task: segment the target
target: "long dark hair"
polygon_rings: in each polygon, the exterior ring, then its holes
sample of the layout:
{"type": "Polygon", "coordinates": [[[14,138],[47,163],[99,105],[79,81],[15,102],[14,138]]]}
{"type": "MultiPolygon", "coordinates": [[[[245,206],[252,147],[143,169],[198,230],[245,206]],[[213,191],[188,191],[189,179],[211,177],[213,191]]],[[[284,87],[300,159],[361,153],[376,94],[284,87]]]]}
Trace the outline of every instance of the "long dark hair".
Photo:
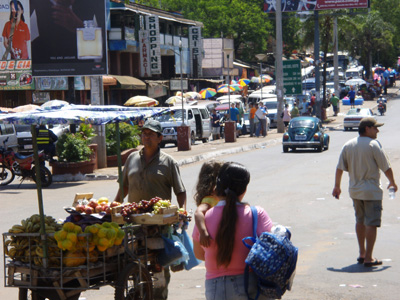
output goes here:
{"type": "Polygon", "coordinates": [[[224,208],[216,237],[216,241],[218,249],[217,258],[217,266],[223,265],[228,266],[231,260],[234,244],[235,231],[238,215],[237,216],[236,204],[238,201],[238,197],[244,193],[250,180],[250,172],[242,165],[235,162],[226,162],[221,168],[217,178],[216,191],[218,197],[225,197],[226,203],[224,208]]]}
{"type": "MultiPolygon", "coordinates": [[[[20,1],[16,1],[17,5],[16,10],[18,13],[19,7],[17,6],[20,6],[23,12],[24,10],[22,3],[20,1]]],[[[10,2],[10,16],[9,20],[11,21],[13,17],[12,14],[11,4],[12,5],[14,5],[14,1],[12,0],[10,2]]],[[[24,15],[22,12],[21,16],[21,20],[24,22],[25,22],[24,15]]]]}

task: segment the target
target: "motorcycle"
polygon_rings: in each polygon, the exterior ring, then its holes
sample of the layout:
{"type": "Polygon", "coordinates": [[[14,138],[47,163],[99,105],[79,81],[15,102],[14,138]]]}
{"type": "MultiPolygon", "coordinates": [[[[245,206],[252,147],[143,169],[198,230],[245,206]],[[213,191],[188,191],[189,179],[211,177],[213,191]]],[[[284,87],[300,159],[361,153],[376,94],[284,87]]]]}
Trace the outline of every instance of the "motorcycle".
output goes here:
{"type": "MultiPolygon", "coordinates": [[[[0,147],[0,184],[1,186],[10,184],[14,179],[16,175],[22,177],[21,184],[26,178],[30,178],[36,183],[36,175],[35,164],[33,155],[24,156],[16,152],[12,149],[8,149],[6,145],[8,138],[3,142],[4,147],[0,147]]],[[[48,187],[52,182],[52,175],[49,169],[45,165],[46,156],[42,150],[39,153],[40,170],[42,187],[48,187]]]]}
{"type": "Polygon", "coordinates": [[[386,108],[384,104],[379,104],[378,106],[378,110],[381,116],[383,116],[386,111],[386,108]]]}

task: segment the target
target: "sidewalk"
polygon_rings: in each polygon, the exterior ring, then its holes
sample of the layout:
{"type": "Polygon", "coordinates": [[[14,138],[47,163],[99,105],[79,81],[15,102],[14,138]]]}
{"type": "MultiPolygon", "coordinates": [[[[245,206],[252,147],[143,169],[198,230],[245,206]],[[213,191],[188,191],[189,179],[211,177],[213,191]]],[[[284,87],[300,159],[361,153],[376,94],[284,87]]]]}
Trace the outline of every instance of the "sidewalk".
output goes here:
{"type": "MultiPolygon", "coordinates": [[[[190,151],[177,151],[177,147],[168,144],[161,150],[170,155],[177,161],[180,166],[205,160],[229,154],[244,152],[276,145],[281,143],[282,137],[282,133],[278,133],[276,128],[269,131],[267,136],[258,138],[247,135],[239,137],[234,143],[226,143],[224,139],[217,140],[206,143],[198,142],[192,146],[190,151]]],[[[112,167],[110,168],[104,168],[95,170],[93,174],[77,175],[57,175],[53,176],[53,181],[58,182],[97,180],[116,180],[118,177],[118,167],[112,167]]],[[[324,122],[324,125],[328,131],[343,125],[343,118],[350,108],[350,106],[346,106],[340,105],[340,111],[338,115],[334,117],[332,107],[327,108],[327,122],[324,122]]],[[[400,88],[388,88],[388,94],[386,97],[388,100],[399,95],[400,88]]],[[[376,100],[370,101],[365,101],[363,106],[375,110],[377,105],[376,100]]]]}

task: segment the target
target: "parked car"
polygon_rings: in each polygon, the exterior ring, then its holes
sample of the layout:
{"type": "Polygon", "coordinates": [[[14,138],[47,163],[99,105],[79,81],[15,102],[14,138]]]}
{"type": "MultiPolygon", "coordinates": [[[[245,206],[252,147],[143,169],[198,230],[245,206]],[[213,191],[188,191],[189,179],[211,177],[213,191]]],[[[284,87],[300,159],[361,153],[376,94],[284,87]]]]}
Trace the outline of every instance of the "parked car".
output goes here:
{"type": "MultiPolygon", "coordinates": [[[[206,106],[192,105],[194,106],[190,106],[184,107],[184,121],[186,125],[190,127],[190,134],[191,144],[194,145],[196,140],[201,140],[207,143],[211,135],[211,131],[210,116],[209,112],[206,106]]],[[[165,144],[170,143],[174,143],[177,147],[177,127],[182,126],[182,108],[174,107],[167,111],[166,111],[156,118],[161,124],[163,131],[163,139],[160,145],[161,147],[165,147],[165,144]]]]}
{"type": "Polygon", "coordinates": [[[358,128],[360,122],[362,118],[367,117],[371,117],[373,116],[373,112],[368,108],[351,108],[347,113],[344,118],[343,124],[344,128],[345,131],[350,130],[353,128],[358,128]]]}
{"type": "Polygon", "coordinates": [[[4,147],[4,141],[6,141],[7,139],[6,146],[13,149],[14,149],[15,152],[17,149],[18,142],[17,141],[17,135],[15,127],[13,124],[6,124],[1,121],[0,122],[0,147],[4,147]]]}
{"type": "MultiPolygon", "coordinates": [[[[250,134],[250,127],[249,114],[247,111],[245,114],[244,112],[243,122],[244,126],[242,128],[242,133],[243,135],[250,134]]],[[[267,125],[266,130],[269,131],[270,129],[270,120],[267,116],[267,125]]],[[[256,126],[258,126],[257,123],[256,126]]]]}
{"type": "MultiPolygon", "coordinates": [[[[17,134],[18,144],[18,152],[24,154],[31,154],[33,151],[33,146],[31,130],[31,126],[29,125],[15,125],[16,130],[17,134]]],[[[49,127],[58,138],[60,138],[62,134],[69,132],[69,125],[63,125],[59,124],[61,125],[54,125],[56,126],[50,125],[50,127],[49,127]]]]}
{"type": "Polygon", "coordinates": [[[284,133],[282,142],[283,146],[283,152],[288,152],[290,149],[294,151],[298,148],[314,148],[321,153],[324,149],[328,151],[329,147],[330,137],[325,131],[320,118],[305,116],[294,118],[290,121],[288,127],[288,131],[284,133]]]}
{"type": "Polygon", "coordinates": [[[270,127],[273,128],[277,127],[277,117],[278,103],[277,99],[266,99],[262,100],[262,102],[266,107],[268,111],[268,115],[267,116],[270,120],[270,127]]]}

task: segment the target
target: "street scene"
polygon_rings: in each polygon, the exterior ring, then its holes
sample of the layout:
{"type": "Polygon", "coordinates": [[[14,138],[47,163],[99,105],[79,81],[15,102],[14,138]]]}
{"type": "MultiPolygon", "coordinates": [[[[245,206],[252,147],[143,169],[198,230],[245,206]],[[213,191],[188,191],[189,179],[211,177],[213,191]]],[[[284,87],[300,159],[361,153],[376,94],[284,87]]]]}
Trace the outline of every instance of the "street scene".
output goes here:
{"type": "Polygon", "coordinates": [[[220,0],[146,1],[96,0],[0,0],[0,138],[0,200],[4,203],[0,215],[2,246],[0,265],[0,299],[40,300],[211,299],[391,300],[398,298],[398,259],[400,214],[398,207],[400,162],[396,112],[400,110],[400,27],[396,17],[400,4],[383,1],[347,1],[232,0],[227,4],[220,0]]]}

